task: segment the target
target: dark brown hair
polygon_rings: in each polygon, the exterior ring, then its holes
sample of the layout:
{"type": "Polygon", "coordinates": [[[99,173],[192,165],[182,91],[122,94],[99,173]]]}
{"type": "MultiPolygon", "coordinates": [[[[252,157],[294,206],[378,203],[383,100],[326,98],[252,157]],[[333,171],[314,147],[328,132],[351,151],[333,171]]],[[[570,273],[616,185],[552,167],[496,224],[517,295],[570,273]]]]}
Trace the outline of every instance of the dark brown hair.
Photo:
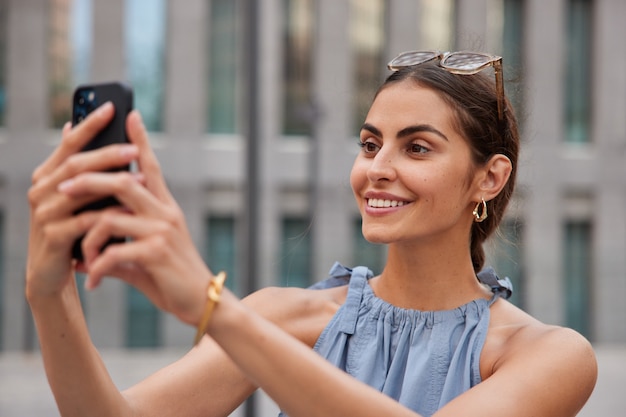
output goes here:
{"type": "Polygon", "coordinates": [[[455,116],[455,128],[468,142],[472,151],[473,162],[479,166],[487,162],[493,155],[502,154],[510,159],[512,166],[512,171],[507,183],[498,195],[488,203],[488,217],[481,223],[473,223],[470,239],[471,260],[476,273],[484,267],[485,257],[483,243],[497,228],[514,191],[519,151],[519,134],[517,120],[510,102],[506,98],[503,120],[499,121],[497,107],[497,99],[494,76],[488,70],[474,75],[459,75],[453,74],[433,63],[427,63],[404,68],[391,74],[381,86],[379,91],[390,85],[406,80],[411,80],[417,84],[436,91],[453,109],[455,116]]]}

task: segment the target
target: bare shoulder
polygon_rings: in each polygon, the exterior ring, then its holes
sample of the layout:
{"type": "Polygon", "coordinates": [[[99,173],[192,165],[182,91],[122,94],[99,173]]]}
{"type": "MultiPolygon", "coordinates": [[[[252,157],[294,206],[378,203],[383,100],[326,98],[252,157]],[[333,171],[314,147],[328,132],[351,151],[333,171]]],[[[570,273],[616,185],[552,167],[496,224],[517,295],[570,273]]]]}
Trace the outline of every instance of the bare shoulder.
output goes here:
{"type": "Polygon", "coordinates": [[[315,343],[322,331],[345,300],[348,287],[340,287],[318,290],[288,287],[266,287],[246,297],[244,302],[258,313],[275,323],[289,333],[311,346],[315,343]]]}
{"type": "MultiPolygon", "coordinates": [[[[503,376],[509,378],[515,375],[519,382],[526,380],[533,383],[536,387],[558,395],[553,399],[555,407],[571,408],[570,412],[580,409],[592,393],[597,377],[597,364],[595,354],[589,341],[579,333],[569,328],[545,324],[504,300],[499,300],[492,308],[492,318],[481,362],[481,372],[484,378],[496,377],[497,381],[503,376]]],[[[555,410],[554,415],[569,415],[555,410]]]]}

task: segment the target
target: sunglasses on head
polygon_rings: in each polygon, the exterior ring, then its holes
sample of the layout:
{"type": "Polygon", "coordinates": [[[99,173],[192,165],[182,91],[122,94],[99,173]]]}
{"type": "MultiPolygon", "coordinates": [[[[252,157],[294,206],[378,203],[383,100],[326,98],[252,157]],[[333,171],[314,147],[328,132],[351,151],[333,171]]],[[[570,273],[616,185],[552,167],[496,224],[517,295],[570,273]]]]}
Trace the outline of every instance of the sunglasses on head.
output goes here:
{"type": "Polygon", "coordinates": [[[388,68],[393,71],[397,71],[401,69],[433,61],[438,61],[438,65],[442,68],[454,74],[467,75],[472,75],[477,73],[488,67],[493,66],[495,75],[498,117],[500,122],[503,122],[504,100],[504,92],[502,70],[502,57],[478,52],[463,51],[455,52],[425,51],[410,51],[408,52],[403,52],[388,63],[388,68]]]}

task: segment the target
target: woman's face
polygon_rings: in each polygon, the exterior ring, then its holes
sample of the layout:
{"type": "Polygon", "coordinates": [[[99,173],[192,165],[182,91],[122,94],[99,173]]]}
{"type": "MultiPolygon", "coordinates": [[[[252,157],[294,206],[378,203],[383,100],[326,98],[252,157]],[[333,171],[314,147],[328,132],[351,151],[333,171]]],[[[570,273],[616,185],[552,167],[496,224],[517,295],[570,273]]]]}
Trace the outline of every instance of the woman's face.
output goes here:
{"type": "Polygon", "coordinates": [[[438,238],[448,239],[456,237],[467,239],[472,222],[472,210],[476,203],[476,189],[473,185],[471,154],[468,144],[453,127],[453,111],[433,90],[420,86],[408,80],[386,86],[378,95],[372,105],[360,133],[361,150],[354,163],[350,178],[352,188],[362,216],[364,237],[372,242],[382,243],[431,241],[438,238]]]}

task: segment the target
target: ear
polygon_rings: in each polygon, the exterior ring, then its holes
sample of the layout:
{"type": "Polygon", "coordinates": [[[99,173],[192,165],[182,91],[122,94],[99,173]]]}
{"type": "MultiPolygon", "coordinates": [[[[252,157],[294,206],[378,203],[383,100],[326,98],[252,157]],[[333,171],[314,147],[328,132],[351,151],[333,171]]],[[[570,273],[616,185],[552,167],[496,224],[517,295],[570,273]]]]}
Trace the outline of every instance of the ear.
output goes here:
{"type": "Polygon", "coordinates": [[[512,171],[512,164],[507,156],[500,154],[496,154],[491,157],[483,166],[479,168],[475,178],[476,183],[475,201],[481,201],[483,198],[487,201],[491,200],[497,196],[507,183],[512,171]]]}

